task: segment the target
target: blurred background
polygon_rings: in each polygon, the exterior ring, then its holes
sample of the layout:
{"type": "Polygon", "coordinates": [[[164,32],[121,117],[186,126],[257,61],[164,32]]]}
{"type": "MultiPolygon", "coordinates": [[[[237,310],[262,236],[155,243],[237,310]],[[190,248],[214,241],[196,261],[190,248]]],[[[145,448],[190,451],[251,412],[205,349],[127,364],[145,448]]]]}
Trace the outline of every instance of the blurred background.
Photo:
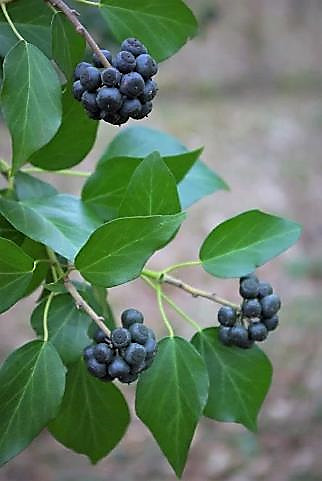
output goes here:
{"type": "MultiPolygon", "coordinates": [[[[188,219],[176,240],[150,261],[151,268],[161,268],[176,262],[196,259],[201,242],[217,223],[240,212],[254,207],[290,218],[302,224],[304,229],[300,242],[288,252],[259,270],[260,278],[271,282],[283,300],[280,329],[263,345],[275,368],[272,387],[261,413],[258,434],[253,435],[240,426],[220,423],[204,419],[197,431],[183,478],[187,481],[322,481],[322,342],[322,83],[322,0],[190,0],[189,3],[201,22],[201,34],[161,67],[158,79],[161,89],[153,112],[146,124],[177,136],[191,149],[205,145],[204,160],[226,180],[232,190],[206,198],[190,209],[188,219]]],[[[44,431],[27,450],[1,469],[0,481],[135,481],[175,481],[174,476],[148,431],[133,414],[133,421],[123,441],[105,460],[92,467],[85,457],[74,454],[60,445],[44,431]]],[[[110,295],[117,317],[124,308],[132,306],[143,310],[147,320],[161,336],[165,334],[151,291],[138,280],[125,286],[112,289],[110,295]]],[[[12,348],[17,347],[33,336],[25,316],[32,310],[34,297],[24,300],[2,316],[0,357],[4,358],[12,348]]],[[[197,268],[189,268],[176,274],[189,282],[237,301],[238,282],[212,278],[197,268]]],[[[185,294],[167,288],[167,292],[204,326],[214,325],[216,314],[214,303],[190,298],[185,294]]],[[[102,124],[94,151],[78,168],[91,170],[107,144],[120,130],[102,124]]],[[[83,9],[85,21],[107,47],[111,42],[102,24],[96,20],[93,9],[83,9]]],[[[41,175],[42,179],[51,179],[62,191],[78,193],[82,183],[78,180],[55,175],[41,175]]],[[[0,157],[10,159],[10,139],[4,126],[0,124],[0,157]]],[[[179,334],[189,337],[193,331],[169,311],[179,334]]],[[[131,404],[135,388],[122,389],[131,404]]]]}

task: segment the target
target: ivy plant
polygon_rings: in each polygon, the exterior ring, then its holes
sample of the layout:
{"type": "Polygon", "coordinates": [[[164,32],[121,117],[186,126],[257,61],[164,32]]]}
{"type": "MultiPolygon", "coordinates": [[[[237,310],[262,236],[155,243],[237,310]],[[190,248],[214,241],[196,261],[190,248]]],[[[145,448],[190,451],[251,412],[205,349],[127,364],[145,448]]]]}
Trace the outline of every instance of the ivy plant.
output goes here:
{"type": "Polygon", "coordinates": [[[196,259],[153,271],[149,262],[154,253],[172,242],[189,213],[188,208],[203,197],[228,188],[227,183],[201,159],[202,148],[188,149],[171,135],[134,122],[120,130],[110,125],[111,134],[116,133],[91,173],[72,169],[89,154],[94,144],[100,118],[111,124],[125,124],[130,116],[137,120],[149,113],[158,88],[153,77],[158,69],[162,77],[162,62],[173,55],[197,32],[197,22],[192,12],[182,0],[103,0],[99,1],[78,0],[69,5],[61,0],[0,0],[1,111],[12,140],[12,158],[0,160],[0,171],[7,184],[0,194],[0,313],[4,312],[37,289],[39,295],[29,319],[36,337],[10,354],[0,369],[0,463],[7,463],[29,445],[45,427],[65,447],[87,456],[94,464],[107,455],[122,440],[130,420],[128,404],[117,380],[130,383],[136,381],[135,413],[148,428],[178,477],[182,475],[190,446],[197,426],[204,416],[219,422],[236,422],[255,432],[257,428],[257,417],[271,383],[272,369],[269,359],[254,341],[263,341],[277,325],[280,300],[270,285],[258,280],[254,271],[293,245],[299,238],[300,226],[294,222],[256,209],[238,214],[214,227],[202,244],[196,259]],[[106,290],[137,279],[150,287],[159,308],[166,335],[157,342],[151,330],[143,325],[143,317],[139,311],[131,309],[122,314],[122,328],[114,316],[106,290]],[[238,305],[171,275],[189,266],[202,269],[215,278],[239,278],[242,303],[238,305]],[[167,284],[222,307],[205,330],[163,291],[167,284]],[[81,4],[92,7],[121,45],[118,55],[100,48],[82,22],[81,4]],[[41,180],[41,174],[48,171],[61,175],[82,176],[84,181],[80,196],[70,196],[41,180]],[[190,341],[175,331],[170,319],[173,310],[196,331],[190,341]],[[94,61],[86,63],[92,51],[94,61]]]}

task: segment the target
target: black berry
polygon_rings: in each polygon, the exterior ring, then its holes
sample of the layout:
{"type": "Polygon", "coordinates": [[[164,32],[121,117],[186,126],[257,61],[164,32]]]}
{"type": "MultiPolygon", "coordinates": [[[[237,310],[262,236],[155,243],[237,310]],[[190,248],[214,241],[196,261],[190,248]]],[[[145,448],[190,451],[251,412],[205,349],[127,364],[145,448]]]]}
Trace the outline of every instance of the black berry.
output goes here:
{"type": "Polygon", "coordinates": [[[221,342],[225,345],[227,346],[231,346],[232,344],[232,342],[230,334],[231,329],[230,327],[220,326],[218,332],[218,337],[221,342]]]}
{"type": "Polygon", "coordinates": [[[133,365],[139,365],[145,360],[146,356],[146,350],[144,346],[140,344],[134,342],[129,345],[124,354],[124,358],[128,364],[133,365]]]}
{"type": "Polygon", "coordinates": [[[100,71],[96,68],[91,66],[83,70],[80,76],[80,81],[83,87],[87,90],[91,92],[94,92],[101,84],[101,76],[100,71]]]}
{"type": "Polygon", "coordinates": [[[108,367],[108,371],[109,375],[115,378],[121,377],[127,375],[130,371],[130,367],[122,357],[118,356],[116,356],[113,361],[112,361],[108,367]]]}
{"type": "Polygon", "coordinates": [[[129,120],[129,116],[127,116],[123,115],[120,111],[118,112],[102,112],[102,116],[103,120],[113,125],[117,125],[119,126],[125,123],[129,120]]]}
{"type": "Polygon", "coordinates": [[[139,73],[135,72],[132,72],[127,74],[123,75],[121,82],[120,88],[120,92],[130,98],[134,98],[140,96],[144,91],[145,85],[143,77],[139,73]]]}
{"type": "Polygon", "coordinates": [[[112,360],[113,356],[113,352],[111,348],[105,343],[100,343],[95,346],[94,347],[94,352],[93,352],[95,359],[99,362],[104,363],[108,363],[112,360]]]}
{"type": "Polygon", "coordinates": [[[74,80],[79,80],[81,75],[88,67],[92,67],[93,66],[89,63],[85,62],[80,62],[76,67],[74,73],[74,80]]]}
{"type": "Polygon", "coordinates": [[[100,108],[106,112],[112,113],[116,112],[121,108],[123,100],[121,95],[118,89],[114,87],[101,87],[98,92],[96,100],[97,104],[100,108]]]}
{"type": "Polygon", "coordinates": [[[123,327],[128,328],[133,324],[136,323],[142,323],[144,322],[144,318],[142,313],[135,309],[131,308],[122,312],[121,316],[121,320],[123,327]]]}
{"type": "Polygon", "coordinates": [[[138,114],[132,116],[133,119],[139,120],[144,118],[148,116],[151,112],[153,107],[152,102],[147,102],[144,104],[142,104],[141,112],[138,114]]]}
{"type": "Polygon", "coordinates": [[[96,101],[96,95],[97,94],[86,91],[82,94],[81,101],[86,110],[94,113],[99,112],[99,108],[96,101]]]}
{"type": "Polygon", "coordinates": [[[136,342],[140,344],[145,344],[149,338],[149,332],[148,328],[144,325],[140,323],[136,323],[132,325],[131,325],[129,329],[131,336],[133,342],[136,342]]]}
{"type": "Polygon", "coordinates": [[[107,373],[107,368],[106,364],[100,363],[94,358],[91,358],[86,361],[88,371],[94,376],[99,378],[103,378],[107,373]]]}
{"type": "Polygon", "coordinates": [[[81,80],[76,80],[73,84],[72,90],[74,98],[79,101],[80,101],[83,94],[85,90],[80,81],[81,80]]]}
{"type": "Polygon", "coordinates": [[[257,297],[259,292],[259,284],[256,278],[252,277],[251,277],[244,279],[240,284],[240,295],[244,298],[248,299],[252,299],[257,297]]]}
{"type": "Polygon", "coordinates": [[[272,316],[274,317],[267,318],[263,318],[262,321],[263,323],[266,327],[268,331],[272,331],[276,329],[279,323],[279,319],[277,315],[272,316]]]}
{"type": "Polygon", "coordinates": [[[144,79],[148,79],[152,77],[156,74],[158,70],[158,66],[155,60],[148,54],[140,54],[136,59],[136,71],[141,74],[144,79]]]}
{"type": "Polygon", "coordinates": [[[114,347],[117,348],[122,348],[126,347],[130,344],[131,340],[131,335],[128,329],[124,328],[115,328],[111,333],[111,341],[114,347]]]}
{"type": "Polygon", "coordinates": [[[245,348],[249,346],[250,342],[249,341],[248,333],[247,329],[243,326],[233,326],[230,330],[229,336],[231,340],[232,344],[234,344],[239,347],[245,348]]]}
{"type": "Polygon", "coordinates": [[[107,336],[102,329],[98,328],[97,328],[94,334],[93,338],[97,344],[98,343],[105,342],[107,338],[107,336]]]}
{"type": "Polygon", "coordinates": [[[88,346],[83,350],[83,357],[85,361],[86,361],[94,356],[94,346],[92,345],[88,346]]]}
{"type": "Polygon", "coordinates": [[[258,297],[261,298],[265,297],[273,293],[273,289],[271,285],[269,283],[265,282],[259,282],[259,288],[258,297]]]}
{"type": "Polygon", "coordinates": [[[125,74],[134,71],[134,70],[136,66],[136,60],[133,54],[127,51],[120,51],[116,56],[113,63],[113,66],[117,68],[120,72],[125,74]]]}
{"type": "Polygon", "coordinates": [[[146,54],[148,52],[146,47],[139,40],[135,38],[129,38],[125,40],[124,40],[122,44],[121,45],[121,50],[130,52],[132,54],[136,57],[142,54],[146,54]]]}
{"type": "Polygon", "coordinates": [[[112,67],[104,69],[101,73],[101,75],[102,83],[108,87],[112,87],[119,86],[122,76],[122,74],[116,68],[112,67]]]}
{"type": "Polygon", "coordinates": [[[146,358],[148,359],[152,358],[156,355],[157,351],[157,344],[156,340],[151,337],[149,337],[149,338],[145,344],[144,343],[144,347],[146,351],[146,358]]]}
{"type": "Polygon", "coordinates": [[[261,299],[262,315],[265,318],[270,318],[274,316],[279,310],[281,306],[281,302],[279,297],[275,294],[271,294],[271,295],[266,296],[261,299]]]}
{"type": "Polygon", "coordinates": [[[138,379],[138,373],[132,373],[133,372],[120,376],[119,377],[120,382],[127,384],[130,384],[134,382],[138,379]]]}
{"type": "Polygon", "coordinates": [[[242,311],[243,315],[249,318],[259,317],[261,313],[262,309],[261,304],[257,299],[245,299],[242,305],[242,311]]]}
{"type": "Polygon", "coordinates": [[[254,274],[256,273],[251,273],[249,274],[248,274],[244,276],[243,275],[240,279],[240,283],[241,283],[246,279],[252,278],[256,280],[258,283],[259,281],[256,275],[254,274]]]}
{"type": "Polygon", "coordinates": [[[137,99],[126,99],[123,104],[120,113],[126,116],[131,117],[141,114],[142,106],[141,102],[137,99]]]}
{"type": "Polygon", "coordinates": [[[153,100],[157,93],[158,89],[157,84],[154,80],[150,79],[148,79],[145,83],[144,91],[143,92],[139,99],[142,103],[145,103],[153,100]]]}
{"type": "MultiPolygon", "coordinates": [[[[95,67],[100,68],[104,67],[103,66],[97,54],[95,53],[93,53],[93,62],[95,66],[95,67]]],[[[108,61],[110,64],[112,61],[112,55],[110,51],[103,49],[101,49],[101,52],[108,61]]]]}
{"type": "Polygon", "coordinates": [[[231,327],[235,324],[237,316],[236,310],[229,306],[222,306],[219,310],[217,315],[219,323],[223,326],[231,327]]]}
{"type": "Polygon", "coordinates": [[[249,338],[254,341],[262,341],[266,339],[268,334],[268,331],[264,323],[260,322],[256,322],[252,324],[251,324],[248,329],[249,334],[249,338]]]}

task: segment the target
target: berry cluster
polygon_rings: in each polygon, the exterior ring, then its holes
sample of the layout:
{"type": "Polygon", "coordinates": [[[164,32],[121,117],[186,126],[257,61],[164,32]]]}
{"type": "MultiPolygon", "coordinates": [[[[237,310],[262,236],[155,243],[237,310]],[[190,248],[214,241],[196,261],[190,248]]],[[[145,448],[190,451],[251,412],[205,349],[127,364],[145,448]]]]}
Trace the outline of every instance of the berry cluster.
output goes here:
{"type": "Polygon", "coordinates": [[[114,329],[109,338],[100,328],[96,331],[94,336],[95,344],[85,347],[83,355],[89,372],[94,376],[104,381],[112,381],[117,378],[123,383],[129,384],[137,380],[139,374],[151,366],[157,351],[157,341],[156,343],[154,332],[143,324],[144,319],[142,313],[134,309],[128,309],[121,314],[122,327],[114,329]]]}
{"type": "Polygon", "coordinates": [[[255,274],[251,274],[240,278],[240,294],[243,299],[240,312],[229,306],[224,306],[219,309],[218,314],[218,320],[220,324],[219,333],[219,338],[222,343],[228,346],[234,345],[243,348],[250,348],[256,341],[260,342],[266,339],[270,331],[275,330],[278,325],[279,321],[277,314],[281,306],[281,302],[279,296],[273,293],[273,288],[269,283],[259,281],[255,274]]]}
{"type": "Polygon", "coordinates": [[[93,64],[82,62],[77,65],[74,73],[73,94],[76,100],[81,101],[90,119],[103,120],[113,125],[120,125],[126,123],[130,118],[140,120],[147,116],[152,110],[152,102],[158,91],[157,83],[151,78],[158,72],[158,66],[155,60],[149,55],[146,47],[138,40],[134,38],[128,38],[121,45],[121,50],[113,59],[111,53],[107,50],[100,50],[112,66],[108,68],[104,68],[96,54],[93,55],[93,64]]]}

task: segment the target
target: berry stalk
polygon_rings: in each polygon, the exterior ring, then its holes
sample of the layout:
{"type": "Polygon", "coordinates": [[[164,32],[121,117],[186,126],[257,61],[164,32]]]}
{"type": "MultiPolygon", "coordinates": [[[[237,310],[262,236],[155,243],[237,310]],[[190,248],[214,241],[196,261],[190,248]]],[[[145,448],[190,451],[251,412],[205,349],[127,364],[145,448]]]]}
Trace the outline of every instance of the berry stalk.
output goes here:
{"type": "Polygon", "coordinates": [[[72,9],[62,0],[45,0],[55,8],[60,10],[73,25],[75,28],[77,33],[84,37],[88,45],[94,53],[95,53],[102,64],[102,65],[107,68],[112,66],[101,51],[94,39],[84,26],[78,19],[78,12],[72,9]]]}

